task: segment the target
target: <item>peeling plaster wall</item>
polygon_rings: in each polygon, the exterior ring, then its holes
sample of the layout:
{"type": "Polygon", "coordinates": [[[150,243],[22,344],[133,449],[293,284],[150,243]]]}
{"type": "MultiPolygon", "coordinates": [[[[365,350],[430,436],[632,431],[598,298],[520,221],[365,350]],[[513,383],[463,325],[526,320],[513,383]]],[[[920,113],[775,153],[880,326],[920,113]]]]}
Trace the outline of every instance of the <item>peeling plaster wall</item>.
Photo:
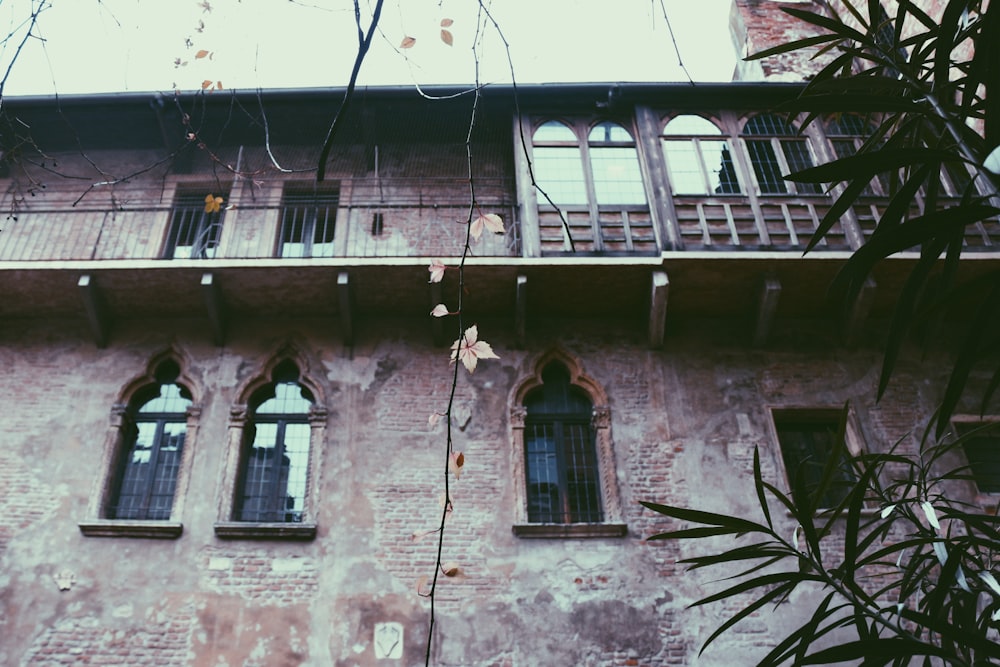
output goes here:
{"type": "MultiPolygon", "coordinates": [[[[0,394],[5,410],[0,472],[0,665],[156,665],[212,667],[248,665],[422,665],[428,608],[414,590],[418,577],[431,573],[436,538],[411,539],[414,532],[433,528],[439,516],[444,439],[442,427],[429,428],[426,416],[445,407],[450,373],[447,350],[430,346],[426,321],[364,319],[354,348],[341,346],[332,320],[234,322],[232,339],[221,349],[209,344],[202,321],[122,323],[110,348],[95,350],[78,322],[24,321],[0,326],[0,360],[7,373],[0,394]],[[320,528],[314,542],[222,540],[215,536],[229,413],[238,387],[290,339],[317,360],[312,379],[328,398],[327,441],[320,445],[319,498],[309,498],[320,528]],[[83,537],[78,528],[95,488],[112,405],[125,384],[145,369],[151,357],[173,343],[191,359],[185,371],[205,389],[189,478],[182,507],[183,536],[175,540],[83,537]],[[401,623],[404,655],[399,660],[374,660],[375,624],[401,623]]],[[[466,575],[440,583],[435,654],[439,665],[720,665],[745,664],[791,625],[812,601],[807,593],[736,628],[698,659],[699,645],[727,610],[720,606],[686,609],[709,588],[708,575],[686,573],[675,561],[703,548],[642,540],[667,525],[636,503],[650,500],[751,515],[755,503],[750,476],[753,447],[760,446],[765,474],[781,486],[782,467],[768,427],[768,405],[827,406],[853,401],[868,448],[880,449],[919,430],[935,401],[930,381],[940,375],[940,359],[904,362],[886,400],[873,406],[879,356],[873,349],[841,350],[823,323],[787,325],[768,349],[749,349],[743,322],[682,322],[674,326],[663,351],[648,351],[637,322],[534,321],[527,350],[515,350],[509,323],[485,321],[479,327],[502,357],[459,379],[456,445],[468,458],[462,477],[453,487],[455,510],[445,537],[445,559],[459,561],[466,575]],[[558,344],[608,393],[615,461],[628,536],[616,539],[521,539],[510,532],[516,511],[508,398],[538,358],[558,344]]]]}

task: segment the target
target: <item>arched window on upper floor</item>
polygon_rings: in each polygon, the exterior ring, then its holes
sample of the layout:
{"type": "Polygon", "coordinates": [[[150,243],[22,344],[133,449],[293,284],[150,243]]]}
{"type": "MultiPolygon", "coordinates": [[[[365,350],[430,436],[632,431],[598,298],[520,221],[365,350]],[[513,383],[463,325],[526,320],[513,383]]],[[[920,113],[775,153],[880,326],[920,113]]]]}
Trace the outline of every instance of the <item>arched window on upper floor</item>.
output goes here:
{"type": "Polygon", "coordinates": [[[672,190],[675,195],[738,194],[742,192],[732,154],[731,144],[716,125],[702,116],[687,114],[674,117],[666,125],[661,136],[661,140],[668,169],[672,190]]]}
{"type": "Polygon", "coordinates": [[[742,132],[754,174],[761,194],[822,194],[822,189],[819,184],[805,183],[794,183],[785,180],[782,176],[814,166],[807,140],[798,133],[795,127],[778,114],[764,113],[750,117],[744,124],[742,132]]]}
{"type": "Polygon", "coordinates": [[[263,372],[247,384],[239,393],[240,402],[231,409],[225,479],[220,499],[219,520],[215,526],[216,535],[227,538],[275,538],[312,539],[316,533],[316,500],[318,492],[318,453],[324,444],[327,414],[320,389],[308,376],[307,358],[290,346],[266,364],[263,372]]]}
{"type": "Polygon", "coordinates": [[[612,536],[625,534],[626,528],[620,521],[620,510],[609,428],[609,415],[606,405],[597,406],[584,386],[596,387],[592,382],[582,377],[572,360],[552,353],[540,361],[535,374],[515,394],[519,403],[512,412],[518,495],[523,503],[514,532],[525,537],[558,536],[612,536]]]}
{"type": "Polygon", "coordinates": [[[196,402],[193,379],[185,373],[185,355],[173,347],[153,358],[145,373],[128,383],[112,409],[110,426],[100,466],[101,471],[88,511],[89,518],[79,523],[80,531],[89,536],[114,536],[176,538],[184,528],[179,520],[183,502],[183,491],[190,468],[191,450],[198,425],[200,409],[196,402]]]}
{"type": "Polygon", "coordinates": [[[570,124],[550,119],[538,126],[532,134],[532,154],[533,174],[538,187],[536,194],[542,251],[561,252],[572,250],[579,252],[656,252],[658,245],[649,207],[634,137],[623,125],[608,120],[593,124],[580,120],[570,124]]]}

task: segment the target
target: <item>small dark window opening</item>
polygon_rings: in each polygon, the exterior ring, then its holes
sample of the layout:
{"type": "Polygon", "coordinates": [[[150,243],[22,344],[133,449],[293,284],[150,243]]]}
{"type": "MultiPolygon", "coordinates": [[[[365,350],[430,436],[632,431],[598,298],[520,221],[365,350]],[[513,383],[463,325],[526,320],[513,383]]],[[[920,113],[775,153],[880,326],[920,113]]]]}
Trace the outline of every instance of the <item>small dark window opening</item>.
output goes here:
{"type": "Polygon", "coordinates": [[[835,507],[846,497],[856,477],[848,459],[849,452],[844,444],[837,448],[838,440],[843,431],[841,425],[842,415],[835,412],[812,413],[808,411],[790,411],[775,414],[774,419],[780,446],[793,498],[798,506],[804,506],[807,500],[814,503],[813,507],[822,508],[835,507]],[[834,451],[839,451],[841,459],[828,486],[820,498],[812,498],[817,492],[825,469],[834,451]]]}
{"type": "MultiPolygon", "coordinates": [[[[193,191],[178,191],[174,201],[169,229],[163,253],[164,259],[210,259],[215,257],[221,236],[224,205],[218,211],[206,212],[206,195],[211,193],[207,187],[203,190],[193,191]]],[[[221,195],[225,201],[227,195],[221,195]]]]}
{"type": "Polygon", "coordinates": [[[965,453],[969,467],[968,471],[980,492],[990,494],[1000,494],[1000,423],[989,424],[964,422],[954,424],[956,434],[961,437],[961,445],[965,453]]]}
{"type": "Polygon", "coordinates": [[[372,236],[381,236],[383,232],[383,213],[374,213],[372,217],[372,221],[371,232],[372,236]]]}
{"type": "Polygon", "coordinates": [[[542,377],[544,384],[530,393],[523,404],[527,410],[524,440],[528,521],[534,523],[591,523],[603,521],[603,517],[594,432],[591,422],[592,402],[579,388],[571,386],[568,372],[562,365],[554,363],[545,368],[542,377]]]}
{"type": "Polygon", "coordinates": [[[309,390],[299,383],[299,371],[293,362],[286,360],[277,366],[272,376],[272,383],[259,390],[251,399],[248,421],[244,434],[244,442],[234,517],[238,521],[265,523],[298,523],[304,520],[311,430],[308,417],[315,400],[309,390]]]}
{"type": "Polygon", "coordinates": [[[753,169],[762,194],[789,194],[792,188],[799,194],[819,194],[823,191],[819,184],[809,183],[798,183],[793,186],[783,178],[784,168],[778,155],[778,150],[790,174],[813,166],[806,140],[799,136],[794,126],[777,114],[759,114],[750,118],[743,127],[743,134],[753,169]]]}
{"type": "Polygon", "coordinates": [[[170,518],[187,427],[187,409],[191,404],[191,396],[187,389],[175,383],[180,371],[176,362],[166,361],[157,368],[156,379],[158,383],[143,388],[134,395],[126,411],[124,426],[124,443],[118,459],[108,503],[104,513],[106,518],[124,520],[166,520],[170,518]]]}

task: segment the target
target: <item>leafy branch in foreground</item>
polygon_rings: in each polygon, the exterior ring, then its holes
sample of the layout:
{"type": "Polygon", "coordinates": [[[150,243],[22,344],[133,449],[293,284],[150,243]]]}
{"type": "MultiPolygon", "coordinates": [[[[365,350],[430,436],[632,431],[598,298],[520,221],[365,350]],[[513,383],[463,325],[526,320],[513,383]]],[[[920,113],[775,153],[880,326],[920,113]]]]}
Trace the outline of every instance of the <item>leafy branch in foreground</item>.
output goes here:
{"type": "Polygon", "coordinates": [[[963,287],[958,279],[958,259],[974,237],[987,237],[986,250],[996,247],[998,210],[996,154],[1000,141],[1000,111],[988,92],[1000,83],[1000,8],[975,0],[947,0],[938,15],[930,16],[912,2],[899,2],[895,17],[888,17],[877,1],[837,0],[828,4],[830,16],[793,7],[781,9],[806,23],[815,34],[753,54],[754,60],[805,49],[815,51],[815,58],[826,63],[786,110],[806,117],[804,124],[849,110],[864,114],[870,134],[854,155],[839,155],[837,160],[785,176],[789,180],[827,186],[835,199],[811,239],[807,253],[857,204],[874,209],[859,198],[875,193],[886,197],[887,205],[879,207],[877,224],[842,270],[832,290],[850,303],[857,298],[877,262],[901,251],[917,251],[919,256],[899,294],[887,341],[878,394],[884,394],[905,339],[958,301],[958,289],[966,313],[974,313],[944,391],[935,431],[941,437],[975,367],[990,362],[991,377],[981,398],[983,412],[1000,382],[1000,361],[992,352],[1000,341],[1000,271],[981,276],[975,286],[963,287]]]}
{"type": "Polygon", "coordinates": [[[733,626],[766,607],[779,605],[799,588],[816,597],[815,612],[758,662],[759,666],[826,664],[857,660],[866,665],[908,665],[915,659],[926,665],[980,665],[1000,662],[1000,588],[995,567],[1000,553],[1000,518],[969,504],[953,500],[956,485],[969,482],[968,466],[956,465],[956,449],[976,434],[975,430],[949,443],[930,444],[927,432],[918,452],[873,454],[848,457],[842,443],[827,461],[816,486],[807,487],[801,474],[788,494],[762,479],[759,450],[754,452],[753,484],[763,521],[647,502],[642,503],[646,508],[687,525],[652,536],[651,540],[694,540],[713,550],[681,560],[692,570],[711,568],[724,574],[725,588],[693,603],[692,607],[745,597],[750,601],[711,633],[701,651],[733,626]],[[841,498],[832,508],[821,505],[832,496],[841,498]]]}

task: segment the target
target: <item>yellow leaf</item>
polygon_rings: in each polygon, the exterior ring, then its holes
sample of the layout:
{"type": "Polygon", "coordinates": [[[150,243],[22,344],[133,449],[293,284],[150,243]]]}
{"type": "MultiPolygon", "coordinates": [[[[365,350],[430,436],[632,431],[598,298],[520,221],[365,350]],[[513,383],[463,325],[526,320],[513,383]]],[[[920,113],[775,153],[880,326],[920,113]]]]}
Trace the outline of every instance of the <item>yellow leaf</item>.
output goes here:
{"type": "Polygon", "coordinates": [[[443,18],[440,23],[441,27],[447,28],[453,25],[453,20],[449,18],[443,18]]]}
{"type": "Polygon", "coordinates": [[[195,59],[201,59],[206,57],[210,55],[210,51],[206,50],[203,49],[198,51],[195,55],[195,59]]]}
{"type": "Polygon", "coordinates": [[[416,39],[409,36],[405,36],[400,45],[400,48],[407,49],[411,48],[415,45],[416,39]]]}
{"type": "Polygon", "coordinates": [[[220,211],[223,202],[223,198],[210,194],[205,197],[205,205],[204,209],[205,213],[215,213],[220,211]]]}
{"type": "Polygon", "coordinates": [[[453,44],[453,37],[451,32],[442,28],[440,35],[443,42],[451,47],[453,44]]]}

